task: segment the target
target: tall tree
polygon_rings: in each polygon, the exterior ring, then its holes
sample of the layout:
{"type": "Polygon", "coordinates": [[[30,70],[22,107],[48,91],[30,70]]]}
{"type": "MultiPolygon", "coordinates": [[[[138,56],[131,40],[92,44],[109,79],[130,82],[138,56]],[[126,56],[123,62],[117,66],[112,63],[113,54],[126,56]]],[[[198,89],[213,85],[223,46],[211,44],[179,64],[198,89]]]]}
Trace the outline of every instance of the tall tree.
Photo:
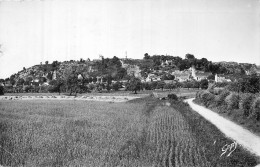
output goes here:
{"type": "Polygon", "coordinates": [[[72,92],[75,92],[75,95],[77,95],[78,87],[79,89],[78,79],[78,75],[76,69],[78,67],[72,66],[70,67],[66,69],[65,68],[64,75],[63,73],[65,83],[67,88],[68,91],[69,89],[70,95],[72,95],[72,92]]]}
{"type": "Polygon", "coordinates": [[[150,56],[147,52],[146,54],[145,52],[144,57],[143,59],[148,60],[146,59],[150,59],[150,56]]]}
{"type": "Polygon", "coordinates": [[[135,95],[136,94],[138,93],[136,92],[141,90],[141,80],[140,79],[133,76],[134,77],[131,77],[130,81],[128,83],[128,90],[133,91],[134,91],[135,95]]]}

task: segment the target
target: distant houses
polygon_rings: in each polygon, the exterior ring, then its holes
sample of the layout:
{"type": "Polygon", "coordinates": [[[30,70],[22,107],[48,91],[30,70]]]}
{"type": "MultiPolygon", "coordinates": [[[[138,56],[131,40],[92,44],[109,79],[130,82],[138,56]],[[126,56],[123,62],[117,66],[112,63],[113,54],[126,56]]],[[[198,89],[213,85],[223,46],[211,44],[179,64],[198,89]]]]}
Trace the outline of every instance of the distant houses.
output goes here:
{"type": "Polygon", "coordinates": [[[207,77],[213,74],[208,72],[196,71],[196,70],[194,66],[193,66],[191,67],[189,68],[191,69],[181,71],[177,70],[173,72],[172,71],[172,75],[176,76],[175,77],[175,81],[176,80],[180,82],[182,82],[192,80],[200,81],[204,79],[205,79],[209,78],[207,77]]]}
{"type": "Polygon", "coordinates": [[[231,79],[225,77],[225,75],[215,74],[215,82],[231,82],[231,79]]]}

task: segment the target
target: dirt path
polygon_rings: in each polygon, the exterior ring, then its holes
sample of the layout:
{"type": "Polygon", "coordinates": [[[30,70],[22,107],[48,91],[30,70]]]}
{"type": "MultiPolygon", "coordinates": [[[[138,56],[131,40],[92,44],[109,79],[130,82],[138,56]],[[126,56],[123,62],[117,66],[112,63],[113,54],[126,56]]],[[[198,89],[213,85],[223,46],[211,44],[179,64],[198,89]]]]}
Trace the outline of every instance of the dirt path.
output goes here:
{"type": "Polygon", "coordinates": [[[193,102],[194,98],[191,98],[191,99],[184,100],[189,104],[191,108],[197,112],[206,119],[208,120],[213,124],[222,132],[228,137],[232,139],[249,151],[254,154],[260,157],[260,137],[254,134],[240,126],[236,124],[231,121],[226,119],[214,112],[202,106],[198,105],[193,102]]]}

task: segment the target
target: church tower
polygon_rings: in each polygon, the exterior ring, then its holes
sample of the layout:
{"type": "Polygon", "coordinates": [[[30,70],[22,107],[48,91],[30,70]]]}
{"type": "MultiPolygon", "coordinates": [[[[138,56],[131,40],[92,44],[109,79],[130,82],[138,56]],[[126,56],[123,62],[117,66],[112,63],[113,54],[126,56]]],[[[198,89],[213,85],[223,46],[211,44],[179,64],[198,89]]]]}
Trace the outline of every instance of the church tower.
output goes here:
{"type": "Polygon", "coordinates": [[[196,70],[194,65],[192,65],[191,69],[192,73],[192,77],[197,80],[196,74],[196,70]]]}

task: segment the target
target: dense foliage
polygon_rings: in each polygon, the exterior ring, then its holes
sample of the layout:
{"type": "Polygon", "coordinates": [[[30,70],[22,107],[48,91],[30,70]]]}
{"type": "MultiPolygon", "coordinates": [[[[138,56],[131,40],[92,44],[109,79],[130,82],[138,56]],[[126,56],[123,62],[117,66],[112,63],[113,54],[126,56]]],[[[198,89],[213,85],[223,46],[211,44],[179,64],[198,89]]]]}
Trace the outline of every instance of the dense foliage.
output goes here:
{"type": "Polygon", "coordinates": [[[4,87],[0,85],[0,95],[4,95],[4,87]]]}
{"type": "Polygon", "coordinates": [[[232,115],[233,114],[241,113],[241,115],[245,118],[250,118],[256,121],[260,121],[260,99],[259,94],[249,93],[241,93],[243,92],[238,93],[233,91],[229,91],[228,89],[223,89],[216,94],[211,92],[208,90],[204,90],[197,92],[196,97],[199,101],[207,107],[213,108],[217,107],[220,111],[221,112],[228,113],[232,115]]]}

